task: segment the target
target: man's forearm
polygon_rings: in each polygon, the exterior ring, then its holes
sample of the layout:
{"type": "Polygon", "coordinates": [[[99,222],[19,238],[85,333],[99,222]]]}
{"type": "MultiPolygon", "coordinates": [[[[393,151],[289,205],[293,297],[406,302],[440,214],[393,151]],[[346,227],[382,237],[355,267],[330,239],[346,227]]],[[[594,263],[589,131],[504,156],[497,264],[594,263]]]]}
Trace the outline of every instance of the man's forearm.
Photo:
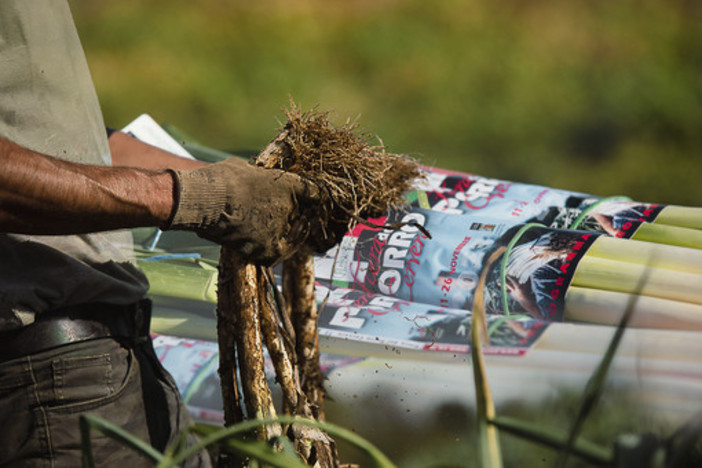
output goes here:
{"type": "Polygon", "coordinates": [[[193,169],[205,166],[209,163],[191,159],[183,158],[155,147],[147,144],[124,133],[117,131],[112,134],[108,140],[112,157],[113,166],[126,166],[157,170],[169,168],[174,170],[193,169]]]}
{"type": "Polygon", "coordinates": [[[153,171],[144,169],[103,167],[71,163],[32,152],[0,137],[0,232],[34,234],[62,234],[81,233],[142,226],[161,226],[167,222],[173,208],[173,177],[166,171],[153,171]]]}

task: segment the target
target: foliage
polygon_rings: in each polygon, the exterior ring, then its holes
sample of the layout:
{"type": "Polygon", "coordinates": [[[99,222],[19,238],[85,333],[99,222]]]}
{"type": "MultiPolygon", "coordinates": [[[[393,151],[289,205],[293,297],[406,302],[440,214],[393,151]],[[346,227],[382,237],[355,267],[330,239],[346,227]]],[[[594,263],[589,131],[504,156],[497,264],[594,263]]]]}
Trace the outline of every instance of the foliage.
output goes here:
{"type": "Polygon", "coordinates": [[[218,445],[221,451],[238,455],[271,466],[283,468],[305,467],[295,452],[291,444],[286,444],[284,440],[277,444],[268,445],[255,441],[244,441],[238,438],[255,428],[271,424],[296,424],[318,428],[337,438],[353,445],[365,452],[371,458],[373,466],[380,468],[391,468],[395,466],[389,459],[372,444],[352,432],[329,423],[323,423],[298,417],[282,416],[272,419],[246,421],[227,428],[219,428],[203,425],[190,427],[177,437],[171,446],[167,447],[165,453],[160,453],[143,441],[103,419],[89,414],[82,414],[80,419],[83,459],[83,467],[92,468],[95,463],[92,455],[91,442],[91,431],[97,431],[146,456],[160,468],[168,468],[180,466],[185,460],[203,450],[218,445]],[[191,431],[203,437],[197,444],[187,446],[184,442],[191,431]]]}
{"type": "Polygon", "coordinates": [[[365,127],[380,135],[391,153],[410,153],[425,163],[498,178],[535,183],[603,195],[627,195],[642,201],[697,205],[702,197],[702,138],[698,129],[702,127],[702,4],[682,0],[656,1],[524,2],[390,0],[342,2],[316,0],[247,2],[138,0],[112,0],[100,2],[71,2],[108,124],[119,128],[144,111],[220,148],[260,150],[273,136],[290,95],[304,108],[335,109],[340,121],[360,114],[365,127]]]}

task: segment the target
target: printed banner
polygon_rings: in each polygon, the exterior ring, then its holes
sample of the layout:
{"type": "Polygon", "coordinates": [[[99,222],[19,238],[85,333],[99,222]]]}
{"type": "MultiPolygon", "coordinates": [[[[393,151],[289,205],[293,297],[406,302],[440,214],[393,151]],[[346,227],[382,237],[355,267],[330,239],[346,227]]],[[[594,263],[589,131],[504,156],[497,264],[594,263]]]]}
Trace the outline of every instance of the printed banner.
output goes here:
{"type": "MultiPolygon", "coordinates": [[[[359,351],[370,344],[421,350],[439,351],[468,354],[470,350],[471,313],[465,310],[444,308],[336,286],[327,283],[317,282],[316,287],[317,301],[324,305],[320,310],[319,323],[319,335],[327,337],[358,342],[359,351]]],[[[508,317],[491,315],[487,317],[489,344],[482,349],[485,354],[523,354],[534,343],[547,327],[548,323],[523,317],[508,317]]]]}
{"type": "Polygon", "coordinates": [[[339,286],[394,298],[446,308],[471,310],[481,274],[486,271],[486,282],[483,290],[487,314],[525,314],[535,319],[562,320],[565,293],[578,262],[598,235],[592,232],[535,227],[527,230],[509,252],[507,260],[503,262],[504,254],[495,257],[495,252],[505,248],[522,227],[496,218],[488,218],[472,215],[450,215],[438,211],[416,208],[407,213],[392,212],[386,217],[374,221],[381,224],[405,223],[402,228],[395,230],[375,228],[360,224],[346,235],[338,247],[315,259],[315,270],[317,279],[339,286]],[[431,236],[419,229],[416,224],[424,226],[431,236]]]}
{"type": "MultiPolygon", "coordinates": [[[[172,376],[192,417],[198,421],[220,423],[224,421],[220,379],[218,374],[219,358],[218,344],[214,342],[162,335],[152,335],[155,352],[159,360],[172,376]]],[[[335,369],[353,364],[362,361],[362,357],[342,356],[323,353],[320,357],[320,366],[323,373],[327,374],[335,369]]],[[[271,386],[275,378],[275,373],[272,363],[264,349],[265,357],[264,370],[271,386]]]]}
{"type": "Polygon", "coordinates": [[[550,227],[565,229],[574,228],[604,233],[615,237],[630,238],[642,222],[653,222],[665,206],[624,200],[620,197],[603,198],[581,193],[522,183],[518,183],[429,167],[425,167],[425,178],[417,180],[415,190],[407,195],[412,208],[430,209],[448,214],[461,214],[497,218],[514,224],[536,222],[550,227]]]}

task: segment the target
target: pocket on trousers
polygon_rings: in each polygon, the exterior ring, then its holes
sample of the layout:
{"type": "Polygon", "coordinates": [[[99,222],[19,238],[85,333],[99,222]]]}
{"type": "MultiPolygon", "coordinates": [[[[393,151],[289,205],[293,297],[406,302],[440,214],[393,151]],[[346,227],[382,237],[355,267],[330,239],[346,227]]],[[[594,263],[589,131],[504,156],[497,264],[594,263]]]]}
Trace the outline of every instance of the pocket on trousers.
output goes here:
{"type": "Polygon", "coordinates": [[[53,411],[74,413],[87,411],[118,399],[129,385],[130,381],[135,380],[135,358],[133,352],[114,343],[114,349],[87,355],[66,356],[52,360],[53,388],[53,401],[44,403],[53,411]]]}

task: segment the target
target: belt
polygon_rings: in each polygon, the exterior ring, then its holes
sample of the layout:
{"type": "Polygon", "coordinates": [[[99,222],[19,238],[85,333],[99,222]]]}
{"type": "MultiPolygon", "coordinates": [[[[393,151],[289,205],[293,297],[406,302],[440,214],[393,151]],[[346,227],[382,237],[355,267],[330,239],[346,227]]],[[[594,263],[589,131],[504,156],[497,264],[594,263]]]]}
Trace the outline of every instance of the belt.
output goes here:
{"type": "Polygon", "coordinates": [[[146,337],[149,332],[151,308],[151,300],[143,300],[132,305],[120,305],[97,303],[82,304],[45,312],[39,315],[34,323],[16,330],[0,332],[0,363],[64,345],[93,339],[109,337],[120,338],[146,337]]]}

